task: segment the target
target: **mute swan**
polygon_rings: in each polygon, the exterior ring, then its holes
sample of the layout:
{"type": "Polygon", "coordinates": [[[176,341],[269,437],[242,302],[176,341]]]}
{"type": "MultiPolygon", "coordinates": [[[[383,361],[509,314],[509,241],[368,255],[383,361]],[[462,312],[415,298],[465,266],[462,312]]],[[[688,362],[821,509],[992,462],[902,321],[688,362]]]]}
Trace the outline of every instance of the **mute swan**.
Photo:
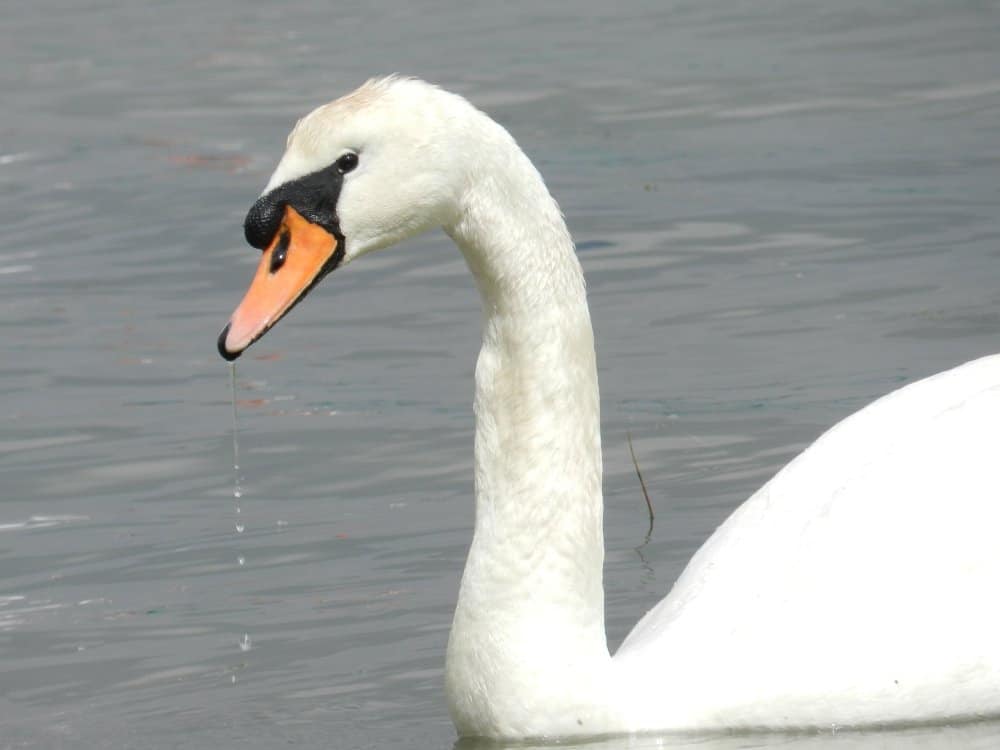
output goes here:
{"type": "Polygon", "coordinates": [[[697,552],[666,598],[643,617],[612,658],[604,628],[601,446],[595,353],[583,278],[566,225],[542,178],[505,129],[460,97],[415,79],[378,79],[300,119],[288,139],[287,150],[244,223],[247,241],[264,252],[251,286],[217,341],[221,356],[234,360],[334,268],[434,227],[443,227],[463,253],[483,300],[483,342],[475,373],[475,524],[448,645],[445,680],[449,711],[460,735],[502,738],[555,737],[648,731],[877,726],[1000,714],[1000,464],[1000,355],[983,358],[899,389],[831,428],[732,514],[697,552]]]}

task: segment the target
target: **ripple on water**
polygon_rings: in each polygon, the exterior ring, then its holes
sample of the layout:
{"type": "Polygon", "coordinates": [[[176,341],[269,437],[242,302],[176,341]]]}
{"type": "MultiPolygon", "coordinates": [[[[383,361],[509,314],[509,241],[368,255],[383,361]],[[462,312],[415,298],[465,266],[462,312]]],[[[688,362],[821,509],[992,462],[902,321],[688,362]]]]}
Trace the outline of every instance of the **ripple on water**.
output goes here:
{"type": "Polygon", "coordinates": [[[25,530],[29,531],[37,529],[48,528],[91,520],[89,516],[66,514],[68,515],[34,515],[25,520],[12,522],[0,523],[0,532],[19,531],[25,530]]]}
{"type": "MultiPolygon", "coordinates": [[[[337,15],[311,0],[249,4],[229,0],[87,4],[59,0],[5,7],[4,136],[0,164],[0,341],[0,634],[0,746],[233,748],[342,747],[452,748],[440,671],[473,517],[472,386],[481,317],[463,258],[440,231],[338,270],[241,362],[241,455],[234,463],[229,434],[230,396],[213,342],[260,257],[242,241],[241,221],[279,158],[285,133],[307,109],[389,65],[459,88],[504,123],[538,165],[568,218],[588,280],[603,394],[609,623],[613,643],[664,593],[701,542],[736,505],[828,424],[907,380],[997,348],[997,37],[991,3],[730,2],[532,4],[338,3],[337,15]],[[647,518],[623,436],[629,431],[658,512],[654,537],[638,556],[647,518]],[[232,462],[247,474],[242,510],[234,518],[232,462]]],[[[601,740],[587,747],[812,748],[994,747],[1000,732],[995,727],[852,735],[601,740]]]]}

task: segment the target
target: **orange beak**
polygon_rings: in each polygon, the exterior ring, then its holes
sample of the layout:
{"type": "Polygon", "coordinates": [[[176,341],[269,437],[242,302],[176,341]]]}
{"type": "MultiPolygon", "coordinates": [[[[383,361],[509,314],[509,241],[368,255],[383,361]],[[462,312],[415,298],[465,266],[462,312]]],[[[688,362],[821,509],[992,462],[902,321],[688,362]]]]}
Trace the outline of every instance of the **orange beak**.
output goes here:
{"type": "Polygon", "coordinates": [[[265,249],[250,287],[218,339],[218,350],[225,359],[234,360],[249,346],[264,334],[279,320],[340,261],[343,252],[338,252],[338,239],[326,229],[305,219],[292,206],[286,206],[283,220],[270,245],[265,249]]]}

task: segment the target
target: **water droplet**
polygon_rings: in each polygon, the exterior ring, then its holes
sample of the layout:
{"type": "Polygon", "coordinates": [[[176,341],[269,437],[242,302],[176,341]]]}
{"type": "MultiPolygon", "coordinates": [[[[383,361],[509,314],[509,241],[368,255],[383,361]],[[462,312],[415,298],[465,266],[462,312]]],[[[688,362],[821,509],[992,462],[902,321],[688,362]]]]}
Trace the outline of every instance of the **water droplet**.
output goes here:
{"type": "MultiPolygon", "coordinates": [[[[235,530],[237,534],[243,534],[245,530],[245,524],[242,518],[240,502],[242,495],[240,479],[236,386],[235,363],[231,363],[230,380],[232,403],[232,430],[233,452],[233,494],[236,519],[235,524],[235,530]]],[[[248,633],[244,633],[238,642],[241,653],[251,651],[252,642],[248,633]]],[[[244,554],[238,553],[237,561],[240,568],[244,567],[246,560],[244,554]]],[[[231,676],[231,683],[236,684],[236,676],[234,672],[231,676]]]]}
{"type": "Polygon", "coordinates": [[[233,458],[234,498],[239,499],[242,494],[240,483],[240,476],[238,434],[237,407],[235,362],[230,363],[230,377],[232,412],[232,426],[233,458]]]}

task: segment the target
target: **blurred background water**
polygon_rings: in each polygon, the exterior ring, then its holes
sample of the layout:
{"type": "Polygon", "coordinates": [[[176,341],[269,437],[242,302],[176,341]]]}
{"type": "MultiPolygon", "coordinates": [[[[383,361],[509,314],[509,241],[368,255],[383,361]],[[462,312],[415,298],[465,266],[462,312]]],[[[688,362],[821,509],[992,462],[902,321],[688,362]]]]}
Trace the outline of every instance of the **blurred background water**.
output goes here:
{"type": "MultiPolygon", "coordinates": [[[[248,283],[258,253],[243,243],[241,219],[264,185],[296,117],[379,73],[419,74],[465,95],[508,127],[540,168],[567,215],[589,281],[601,376],[606,470],[608,627],[612,647],[667,590],[695,549],[730,511],[826,427],[895,386],[1000,348],[1000,5],[995,2],[709,2],[539,3],[135,1],[40,0],[3,9],[0,140],[0,503],[0,748],[97,748],[450,747],[455,740],[443,699],[442,668],[448,626],[471,526],[472,372],[479,334],[478,301],[459,254],[440,232],[337,273],[238,364],[245,533],[235,533],[228,370],[215,351],[215,337],[248,283]],[[652,541],[643,547],[646,513],[625,443],[629,430],[659,514],[652,541]]],[[[895,733],[616,740],[593,747],[995,747],[1000,727],[976,725],[895,733]]]]}

